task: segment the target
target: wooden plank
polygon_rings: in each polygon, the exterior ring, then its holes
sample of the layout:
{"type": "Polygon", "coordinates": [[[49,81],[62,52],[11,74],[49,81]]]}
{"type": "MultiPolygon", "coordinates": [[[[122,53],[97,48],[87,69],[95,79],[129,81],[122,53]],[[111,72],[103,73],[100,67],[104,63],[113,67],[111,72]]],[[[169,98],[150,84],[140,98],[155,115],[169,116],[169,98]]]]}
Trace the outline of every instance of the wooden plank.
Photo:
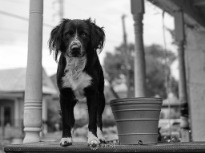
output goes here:
{"type": "Polygon", "coordinates": [[[76,152],[80,153],[81,152],[201,152],[205,153],[205,142],[191,142],[185,143],[177,142],[167,143],[163,143],[144,145],[129,145],[109,144],[101,144],[100,146],[96,146],[93,148],[89,147],[86,143],[74,143],[73,145],[65,147],[61,147],[58,142],[42,142],[38,143],[23,144],[13,145],[9,145],[4,148],[5,153],[54,153],[52,152],[59,153],[72,152],[76,152]]]}

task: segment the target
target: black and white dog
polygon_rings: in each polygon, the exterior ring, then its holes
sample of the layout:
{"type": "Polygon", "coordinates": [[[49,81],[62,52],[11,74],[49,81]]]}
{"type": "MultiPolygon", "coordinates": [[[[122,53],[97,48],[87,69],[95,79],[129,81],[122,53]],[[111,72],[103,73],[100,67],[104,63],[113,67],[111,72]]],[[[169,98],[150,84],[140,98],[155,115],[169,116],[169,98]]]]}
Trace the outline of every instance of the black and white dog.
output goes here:
{"type": "Polygon", "coordinates": [[[104,87],[104,80],[103,71],[98,58],[97,51],[102,49],[104,44],[105,36],[103,29],[95,24],[91,19],[83,20],[76,19],[74,20],[67,19],[63,19],[59,25],[58,25],[52,30],[49,41],[49,47],[51,52],[53,51],[55,56],[55,60],[58,61],[57,78],[57,82],[60,94],[60,103],[62,115],[62,138],[60,142],[61,147],[62,146],[72,145],[72,138],[71,131],[74,125],[74,107],[77,102],[82,98],[86,98],[87,102],[89,118],[88,130],[88,145],[92,145],[93,139],[98,144],[105,141],[102,132],[102,114],[105,106],[104,87]],[[60,55],[59,62],[58,59],[58,55],[60,55]]]}

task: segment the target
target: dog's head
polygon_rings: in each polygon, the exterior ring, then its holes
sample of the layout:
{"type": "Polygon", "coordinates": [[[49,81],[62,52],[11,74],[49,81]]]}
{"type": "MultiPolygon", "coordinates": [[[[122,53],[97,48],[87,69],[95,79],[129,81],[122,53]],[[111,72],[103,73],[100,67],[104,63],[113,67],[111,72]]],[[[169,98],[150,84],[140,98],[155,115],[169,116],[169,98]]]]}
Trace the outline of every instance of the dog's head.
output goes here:
{"type": "Polygon", "coordinates": [[[60,52],[66,56],[73,57],[81,57],[85,55],[91,56],[90,55],[97,51],[97,49],[102,49],[103,45],[104,45],[105,35],[103,29],[95,24],[95,22],[92,22],[91,19],[83,20],[76,19],[74,20],[67,19],[63,19],[60,24],[53,29],[50,36],[49,43],[49,47],[51,52],[54,51],[55,55],[55,60],[57,61],[58,56],[60,52]]]}

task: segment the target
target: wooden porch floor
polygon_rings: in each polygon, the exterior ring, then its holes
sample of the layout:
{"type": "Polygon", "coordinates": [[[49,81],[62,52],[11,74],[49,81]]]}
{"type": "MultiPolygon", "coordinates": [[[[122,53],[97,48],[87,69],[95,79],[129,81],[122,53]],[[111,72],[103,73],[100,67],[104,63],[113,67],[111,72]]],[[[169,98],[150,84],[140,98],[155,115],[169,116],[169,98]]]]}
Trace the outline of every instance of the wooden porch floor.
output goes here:
{"type": "Polygon", "coordinates": [[[184,143],[180,142],[168,143],[159,143],[155,145],[120,145],[112,144],[100,145],[96,150],[92,150],[86,143],[74,143],[73,145],[65,147],[61,147],[58,142],[41,142],[37,143],[9,145],[4,148],[5,153],[50,153],[54,152],[58,153],[73,152],[167,152],[205,152],[205,142],[190,142],[184,143]]]}

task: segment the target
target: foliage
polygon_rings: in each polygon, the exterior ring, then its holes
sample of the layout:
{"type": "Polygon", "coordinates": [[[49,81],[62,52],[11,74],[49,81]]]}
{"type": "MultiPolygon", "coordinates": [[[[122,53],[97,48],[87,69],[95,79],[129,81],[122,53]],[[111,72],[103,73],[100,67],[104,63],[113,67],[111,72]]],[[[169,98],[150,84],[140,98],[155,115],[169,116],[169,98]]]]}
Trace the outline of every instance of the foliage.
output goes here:
{"type": "MultiPolygon", "coordinates": [[[[166,89],[170,92],[174,92],[177,96],[178,90],[178,86],[176,81],[171,75],[170,70],[170,66],[176,58],[175,54],[174,54],[170,51],[165,52],[163,48],[161,46],[157,45],[153,45],[149,46],[145,46],[144,50],[145,50],[146,72],[146,94],[148,97],[152,97],[157,95],[163,98],[167,98],[166,89]],[[166,85],[166,79],[168,83],[170,84],[166,85]]],[[[122,83],[126,81],[126,77],[127,73],[129,75],[128,88],[128,97],[130,97],[134,96],[134,59],[135,53],[134,44],[129,44],[128,47],[128,56],[124,53],[125,49],[124,50],[125,46],[122,44],[118,47],[117,47],[113,53],[109,52],[106,53],[106,56],[104,60],[104,67],[106,74],[106,78],[112,87],[113,86],[122,83]],[[126,65],[126,57],[128,60],[128,65],[126,65]]]]}

